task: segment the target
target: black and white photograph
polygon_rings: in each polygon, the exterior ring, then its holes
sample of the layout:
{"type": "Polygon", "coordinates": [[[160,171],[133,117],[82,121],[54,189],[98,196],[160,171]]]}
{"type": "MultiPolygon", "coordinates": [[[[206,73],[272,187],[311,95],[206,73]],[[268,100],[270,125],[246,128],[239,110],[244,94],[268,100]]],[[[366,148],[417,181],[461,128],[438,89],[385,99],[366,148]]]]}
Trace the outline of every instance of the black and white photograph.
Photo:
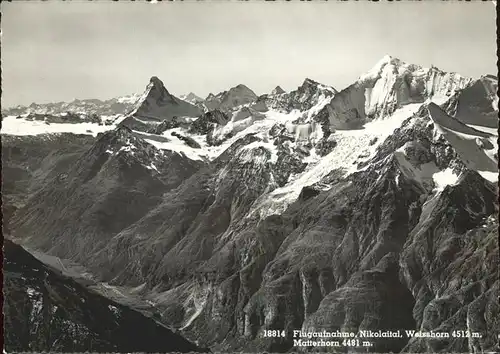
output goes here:
{"type": "Polygon", "coordinates": [[[498,146],[497,1],[206,1],[50,1],[1,2],[1,105],[3,277],[3,353],[500,353],[498,146]]]}

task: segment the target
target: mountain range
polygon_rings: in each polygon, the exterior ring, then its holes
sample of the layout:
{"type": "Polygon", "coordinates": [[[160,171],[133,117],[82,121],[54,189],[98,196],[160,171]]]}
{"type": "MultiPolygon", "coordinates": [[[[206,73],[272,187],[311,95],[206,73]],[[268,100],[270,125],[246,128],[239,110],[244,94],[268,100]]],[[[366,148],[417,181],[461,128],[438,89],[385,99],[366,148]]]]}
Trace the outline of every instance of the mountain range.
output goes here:
{"type": "MultiPolygon", "coordinates": [[[[272,352],[333,350],[326,347],[296,346],[292,331],[315,332],[400,331],[405,334],[398,338],[368,337],[371,352],[497,352],[500,321],[498,262],[498,79],[491,75],[473,78],[408,63],[387,55],[343,90],[308,78],[294,90],[287,92],[278,86],[268,94],[259,95],[243,84],[201,98],[192,93],[179,98],[171,94],[158,77],[152,77],[143,94],[103,101],[90,100],[12,108],[2,111],[2,136],[4,232],[11,248],[23,256],[10,256],[12,280],[25,272],[58,272],[57,286],[23,274],[6,296],[10,303],[20,300],[46,314],[54,302],[64,309],[64,318],[38,314],[26,321],[12,311],[6,313],[11,332],[7,344],[16,350],[73,350],[70,338],[77,336],[79,351],[91,340],[107,350],[151,350],[132,346],[126,338],[109,336],[105,326],[128,333],[130,322],[114,319],[100,309],[112,304],[161,332],[179,341],[168,351],[272,352]],[[51,336],[39,335],[40,343],[23,333],[38,321],[66,339],[56,346],[51,336]],[[82,292],[94,302],[75,305],[72,295],[61,295],[61,284],[83,284],[88,284],[82,292]],[[445,338],[406,335],[407,331],[450,334],[445,338]],[[265,336],[268,330],[283,330],[286,336],[265,336]],[[75,335],[71,326],[85,329],[75,335]],[[103,329],[95,326],[102,319],[103,329]]],[[[155,351],[169,339],[148,339],[155,351]]],[[[364,351],[368,348],[350,346],[350,351],[364,351]]]]}

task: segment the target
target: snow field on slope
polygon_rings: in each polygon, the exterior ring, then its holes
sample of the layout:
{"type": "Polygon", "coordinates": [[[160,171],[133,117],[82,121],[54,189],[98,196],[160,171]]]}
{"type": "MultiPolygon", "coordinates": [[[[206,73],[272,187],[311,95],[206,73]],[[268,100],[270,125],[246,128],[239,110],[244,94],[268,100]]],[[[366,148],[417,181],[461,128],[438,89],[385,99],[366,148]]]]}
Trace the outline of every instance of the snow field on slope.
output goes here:
{"type": "Polygon", "coordinates": [[[264,163],[269,162],[273,164],[277,162],[278,158],[278,150],[276,146],[272,142],[266,141],[255,141],[243,147],[240,156],[245,162],[252,162],[256,163],[255,159],[255,155],[250,152],[256,149],[262,147],[271,153],[271,158],[259,161],[260,163],[264,163]]]}
{"type": "Polygon", "coordinates": [[[244,129],[239,131],[232,137],[228,139],[218,146],[210,146],[207,144],[205,135],[188,135],[192,138],[201,146],[201,149],[195,149],[197,150],[201,150],[204,155],[208,157],[209,161],[216,158],[234,143],[238,140],[249,134],[254,134],[263,140],[260,144],[251,145],[252,147],[265,146],[272,154],[276,154],[276,147],[268,142],[270,139],[268,132],[276,123],[285,123],[290,122],[299,117],[299,111],[292,114],[286,114],[274,111],[269,111],[264,113],[265,119],[253,121],[253,123],[244,129]]]}
{"type": "Polygon", "coordinates": [[[117,102],[122,103],[126,103],[133,104],[139,101],[142,95],[142,94],[135,93],[135,94],[124,96],[117,98],[117,102]]]}
{"type": "Polygon", "coordinates": [[[422,164],[418,167],[411,164],[408,160],[405,151],[409,143],[407,143],[395,151],[394,155],[399,163],[400,167],[400,171],[396,177],[396,184],[399,185],[399,178],[401,173],[405,175],[408,178],[417,181],[420,185],[426,189],[433,187],[434,192],[443,190],[448,185],[453,185],[458,182],[459,176],[449,167],[440,171],[439,167],[434,162],[430,162],[422,164]]]}
{"type": "Polygon", "coordinates": [[[491,135],[498,136],[498,129],[496,128],[487,127],[478,125],[467,124],[467,126],[480,131],[491,134],[491,135]]]}
{"type": "MultiPolygon", "coordinates": [[[[169,140],[164,142],[154,140],[158,135],[145,133],[141,133],[147,142],[160,149],[173,151],[185,156],[193,160],[212,160],[216,158],[223,152],[239,139],[249,134],[255,134],[264,141],[256,142],[245,147],[244,149],[250,149],[262,146],[271,152],[273,161],[277,160],[277,151],[275,146],[268,141],[270,140],[268,132],[275,123],[284,123],[292,121],[298,117],[300,112],[296,112],[293,114],[285,114],[273,111],[264,112],[265,119],[254,120],[250,117],[237,122],[248,121],[244,128],[237,128],[234,136],[228,139],[218,146],[211,146],[206,143],[206,135],[198,135],[188,134],[183,128],[175,128],[165,131],[161,136],[169,140]],[[187,136],[195,140],[202,148],[193,148],[189,146],[182,140],[171,134],[176,133],[182,135],[187,136]],[[149,135],[151,139],[146,138],[149,135]]],[[[230,128],[226,128],[226,133],[233,132],[230,128]]]]}
{"type": "Polygon", "coordinates": [[[482,138],[477,135],[467,134],[453,130],[440,124],[441,121],[447,119],[454,119],[441,110],[434,107],[430,107],[429,112],[434,122],[435,130],[435,135],[442,135],[448,141],[461,157],[467,167],[478,172],[482,177],[491,182],[496,183],[498,180],[498,168],[496,170],[497,162],[493,155],[498,151],[497,134],[493,135],[488,138],[482,138]],[[483,139],[489,141],[493,148],[489,149],[484,148],[477,142],[483,139]]]}
{"type": "Polygon", "coordinates": [[[175,152],[192,160],[204,161],[209,159],[209,153],[204,149],[199,149],[193,148],[189,146],[182,140],[171,134],[175,132],[186,135],[180,128],[176,128],[166,131],[162,136],[169,140],[167,141],[162,141],[154,140],[154,138],[159,136],[157,135],[145,133],[141,133],[141,135],[144,139],[146,141],[157,148],[161,150],[167,150],[175,152]],[[152,139],[148,139],[148,135],[152,137],[152,139]]]}
{"type": "Polygon", "coordinates": [[[451,168],[447,168],[434,174],[432,177],[436,187],[436,190],[440,191],[444,189],[447,185],[453,185],[457,183],[459,178],[459,176],[455,174],[451,168]]]}
{"type": "Polygon", "coordinates": [[[34,120],[32,121],[21,118],[17,118],[14,116],[10,116],[2,119],[2,124],[1,133],[3,134],[23,136],[32,135],[58,133],[68,133],[90,135],[95,137],[98,133],[102,133],[116,128],[116,122],[112,125],[101,125],[94,123],[87,122],[77,123],[52,123],[48,124],[42,121],[38,121],[34,120]]]}
{"type": "Polygon", "coordinates": [[[402,122],[417,112],[422,104],[411,104],[395,111],[391,116],[365,124],[364,129],[337,131],[331,135],[338,142],[333,151],[322,158],[316,155],[316,162],[311,158],[308,166],[304,172],[298,175],[292,176],[286,185],[260,197],[254,204],[251,215],[257,214],[262,218],[274,214],[282,213],[288,206],[297,199],[303,187],[317,183],[334,169],[343,169],[347,175],[357,171],[357,163],[368,159],[374,155],[378,146],[400,126],[402,122]],[[374,138],[378,138],[376,142],[370,145],[374,138]]]}
{"type": "Polygon", "coordinates": [[[307,114],[307,121],[310,121],[311,118],[319,113],[326,105],[332,101],[333,97],[334,96],[326,96],[323,94],[321,94],[318,99],[318,103],[309,110],[307,114]]]}

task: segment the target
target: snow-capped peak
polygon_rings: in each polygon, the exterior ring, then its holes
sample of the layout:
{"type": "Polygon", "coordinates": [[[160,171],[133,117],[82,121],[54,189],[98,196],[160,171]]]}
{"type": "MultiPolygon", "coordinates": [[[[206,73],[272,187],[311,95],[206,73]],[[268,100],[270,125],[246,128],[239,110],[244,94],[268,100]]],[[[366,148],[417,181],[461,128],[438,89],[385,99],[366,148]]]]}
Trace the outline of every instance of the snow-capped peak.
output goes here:
{"type": "Polygon", "coordinates": [[[331,124],[337,129],[341,129],[361,124],[367,119],[383,118],[390,115],[397,109],[408,104],[424,102],[429,99],[441,104],[447,101],[456,92],[470,84],[472,80],[454,73],[446,73],[434,67],[430,68],[424,68],[420,66],[406,63],[397,58],[386,55],[370,70],[364,74],[352,85],[343,90],[335,96],[327,109],[331,124]]]}
{"type": "Polygon", "coordinates": [[[179,96],[181,99],[190,103],[196,104],[204,101],[204,99],[198,96],[192,92],[188,93],[189,94],[179,96]]]}
{"type": "MultiPolygon", "coordinates": [[[[372,68],[363,74],[357,80],[362,82],[367,81],[379,79],[382,74],[383,70],[388,66],[392,68],[397,70],[398,67],[409,67],[410,65],[397,58],[390,55],[386,55],[380,59],[372,68]]],[[[418,67],[419,66],[411,65],[414,67],[418,67]]]]}

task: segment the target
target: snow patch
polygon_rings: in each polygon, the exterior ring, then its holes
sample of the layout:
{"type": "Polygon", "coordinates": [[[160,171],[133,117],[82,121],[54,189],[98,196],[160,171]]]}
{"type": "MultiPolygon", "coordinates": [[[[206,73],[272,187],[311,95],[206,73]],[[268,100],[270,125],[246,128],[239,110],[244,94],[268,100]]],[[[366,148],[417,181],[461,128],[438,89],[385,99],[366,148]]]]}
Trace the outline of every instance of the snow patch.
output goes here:
{"type": "Polygon", "coordinates": [[[351,130],[338,130],[331,135],[337,144],[333,151],[322,158],[315,154],[311,154],[307,161],[309,165],[303,173],[291,176],[287,184],[264,195],[255,201],[250,217],[257,213],[262,218],[274,214],[281,214],[292,202],[297,199],[303,187],[317,183],[334,169],[343,169],[346,175],[358,171],[357,163],[368,160],[376,153],[377,147],[401,125],[403,121],[410,117],[420,108],[421,104],[411,104],[398,109],[390,116],[383,119],[373,121],[366,124],[363,129],[351,130]],[[370,145],[376,137],[376,142],[370,145]]]}
{"type": "Polygon", "coordinates": [[[205,161],[208,157],[208,153],[199,149],[195,149],[188,146],[182,141],[179,139],[176,141],[161,142],[154,140],[145,138],[144,140],[157,148],[161,150],[168,150],[176,153],[182,156],[184,156],[192,160],[201,161],[205,161]]]}
{"type": "Polygon", "coordinates": [[[477,171],[482,177],[491,182],[496,183],[498,182],[499,173],[498,172],[484,171],[477,171]]]}
{"type": "Polygon", "coordinates": [[[409,179],[415,180],[420,184],[426,189],[428,189],[432,187],[434,183],[433,177],[439,172],[439,168],[435,164],[434,162],[425,163],[417,167],[412,165],[406,158],[403,152],[398,150],[394,154],[398,162],[402,173],[409,179]]]}
{"type": "Polygon", "coordinates": [[[119,148],[118,152],[124,151],[127,152],[130,152],[131,155],[134,155],[134,150],[137,150],[137,147],[130,142],[130,138],[129,140],[128,138],[126,144],[119,148]]]}
{"type": "Polygon", "coordinates": [[[459,176],[455,174],[451,168],[447,168],[447,169],[434,173],[432,177],[436,187],[434,188],[437,190],[442,190],[448,185],[454,185],[458,182],[459,176]]]}
{"type": "Polygon", "coordinates": [[[100,125],[96,123],[85,122],[81,123],[51,123],[47,124],[46,122],[33,120],[34,121],[27,120],[23,118],[17,118],[14,116],[9,116],[2,119],[2,124],[1,133],[9,135],[26,136],[43,134],[62,133],[70,133],[97,136],[97,134],[105,132],[116,128],[116,123],[111,125],[100,125]]]}
{"type": "Polygon", "coordinates": [[[155,170],[156,172],[160,172],[159,171],[156,166],[155,166],[153,162],[150,162],[152,163],[148,166],[145,167],[151,170],[155,170]]]}
{"type": "Polygon", "coordinates": [[[108,305],[109,310],[112,311],[115,316],[118,316],[120,314],[120,310],[115,306],[111,305],[108,305]]]}
{"type": "MultiPolygon", "coordinates": [[[[269,138],[268,132],[275,124],[280,123],[285,124],[298,118],[301,112],[296,112],[289,114],[284,113],[272,110],[270,110],[264,113],[265,119],[261,119],[254,121],[245,128],[237,132],[230,138],[226,140],[221,144],[217,146],[210,146],[207,144],[205,135],[190,135],[201,147],[201,149],[196,149],[202,151],[204,155],[210,160],[212,160],[216,158],[234,143],[238,140],[250,134],[255,134],[255,136],[261,138],[266,142],[269,138]]],[[[231,128],[227,128],[227,131],[231,131],[231,128]]]]}
{"type": "Polygon", "coordinates": [[[497,128],[493,128],[476,125],[467,124],[467,126],[468,126],[479,131],[480,131],[491,134],[491,135],[498,136],[498,130],[497,128]]]}
{"type": "Polygon", "coordinates": [[[208,286],[204,286],[198,289],[193,289],[190,295],[186,300],[183,307],[186,309],[186,313],[190,314],[187,320],[184,325],[180,328],[181,330],[185,329],[190,326],[193,322],[202,312],[206,305],[208,301],[208,296],[212,291],[212,286],[209,284],[208,286]]]}
{"type": "MultiPolygon", "coordinates": [[[[314,116],[318,114],[326,105],[332,101],[333,97],[331,96],[325,96],[323,93],[318,99],[318,103],[309,110],[307,114],[307,119],[309,120],[314,116]]],[[[335,93],[335,91],[334,90],[330,88],[330,91],[335,93]]]]}
{"type": "Polygon", "coordinates": [[[132,104],[136,103],[141,97],[141,94],[135,93],[137,94],[128,95],[117,98],[117,102],[121,103],[132,104]]]}

